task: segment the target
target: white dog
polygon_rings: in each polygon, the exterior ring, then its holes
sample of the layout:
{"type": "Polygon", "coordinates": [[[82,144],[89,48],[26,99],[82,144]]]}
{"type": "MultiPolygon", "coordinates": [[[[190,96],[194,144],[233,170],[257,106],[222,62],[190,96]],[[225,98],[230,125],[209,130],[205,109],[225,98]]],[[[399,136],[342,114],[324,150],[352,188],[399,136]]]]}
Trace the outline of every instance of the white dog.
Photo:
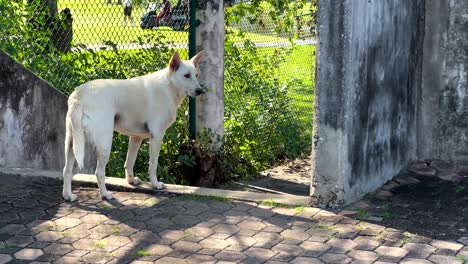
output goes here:
{"type": "Polygon", "coordinates": [[[141,183],[140,179],[133,176],[133,169],[138,150],[144,138],[150,138],[149,178],[153,187],[159,189],[165,188],[164,184],[157,179],[156,171],[160,149],[165,131],[176,121],[177,109],[181,104],[186,95],[194,97],[204,93],[197,79],[198,75],[197,71],[198,65],[203,56],[202,51],[188,61],[182,61],[179,55],[176,51],[172,57],[168,67],[154,73],[126,80],[117,80],[103,79],[91,81],[79,86],[70,96],[68,102],[68,110],[66,119],[65,156],[66,163],[63,171],[63,198],[73,202],[77,197],[71,192],[72,171],[75,158],[80,168],[83,168],[85,145],[85,135],[95,148],[97,159],[96,174],[100,194],[103,198],[112,199],[112,195],[107,190],[105,184],[105,168],[109,158],[114,130],[129,136],[129,145],[125,165],[125,172],[128,183],[133,184],[141,183]]]}

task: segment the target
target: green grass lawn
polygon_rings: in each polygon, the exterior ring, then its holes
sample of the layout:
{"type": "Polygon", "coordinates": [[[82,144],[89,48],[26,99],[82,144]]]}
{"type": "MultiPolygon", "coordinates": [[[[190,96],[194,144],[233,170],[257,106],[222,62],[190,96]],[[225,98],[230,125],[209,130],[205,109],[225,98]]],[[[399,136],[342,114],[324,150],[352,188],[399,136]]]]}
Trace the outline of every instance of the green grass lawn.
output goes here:
{"type": "MultiPolygon", "coordinates": [[[[314,110],[314,82],[315,60],[315,46],[311,45],[305,45],[293,47],[290,55],[286,57],[286,60],[278,65],[279,79],[284,82],[294,79],[302,83],[299,85],[295,85],[293,89],[288,92],[294,105],[295,113],[298,115],[294,118],[298,118],[304,126],[305,129],[311,129],[307,132],[311,132],[312,126],[311,124],[314,110]]],[[[266,55],[270,55],[274,53],[275,48],[262,48],[258,51],[266,55]]]]}
{"type": "MultiPolygon", "coordinates": [[[[104,44],[107,40],[117,44],[128,44],[137,42],[138,38],[146,34],[156,34],[156,30],[148,29],[144,30],[140,28],[140,17],[145,12],[145,8],[141,6],[134,6],[132,13],[134,21],[134,26],[123,26],[122,23],[124,18],[123,13],[123,6],[115,4],[117,0],[113,0],[113,4],[107,4],[107,0],[58,0],[58,9],[70,8],[73,18],[73,31],[74,35],[73,40],[73,44],[104,44]]],[[[178,44],[183,43],[188,43],[188,35],[187,31],[174,31],[169,27],[160,27],[157,31],[164,36],[165,41],[178,44]]],[[[247,38],[259,42],[273,42],[286,41],[286,38],[277,37],[270,34],[257,34],[253,32],[247,32],[243,37],[236,37],[234,40],[240,42],[247,38]]],[[[235,32],[237,30],[232,28],[235,32]]]]}

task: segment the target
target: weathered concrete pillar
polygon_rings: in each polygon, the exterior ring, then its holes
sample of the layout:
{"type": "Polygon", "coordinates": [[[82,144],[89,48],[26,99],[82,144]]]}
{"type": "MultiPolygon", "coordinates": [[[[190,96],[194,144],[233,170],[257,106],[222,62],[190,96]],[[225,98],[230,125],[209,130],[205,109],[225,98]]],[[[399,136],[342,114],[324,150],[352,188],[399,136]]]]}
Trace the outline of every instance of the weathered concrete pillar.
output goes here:
{"type": "Polygon", "coordinates": [[[197,0],[197,17],[201,22],[196,31],[196,41],[197,51],[205,50],[205,57],[201,65],[200,80],[210,89],[207,93],[197,98],[196,105],[196,123],[197,133],[204,130],[208,132],[211,138],[208,148],[203,150],[211,153],[201,153],[200,168],[200,179],[197,185],[206,186],[212,185],[217,178],[222,177],[222,172],[219,171],[219,152],[222,146],[222,138],[224,134],[224,39],[225,35],[224,26],[224,15],[223,0],[197,0]]]}
{"type": "Polygon", "coordinates": [[[351,203],[377,188],[398,173],[403,167],[416,158],[416,120],[418,93],[422,64],[422,47],[424,24],[425,0],[408,1],[404,0],[387,1],[375,0],[361,1],[319,0],[318,23],[318,31],[319,41],[317,62],[314,137],[312,159],[312,190],[313,200],[317,205],[334,206],[351,203]]]}
{"type": "Polygon", "coordinates": [[[440,159],[453,161],[458,167],[458,171],[468,173],[468,63],[468,2],[464,0],[426,0],[426,26],[425,31],[423,69],[422,76],[423,82],[421,90],[421,99],[419,103],[418,146],[419,159],[440,159]]]}

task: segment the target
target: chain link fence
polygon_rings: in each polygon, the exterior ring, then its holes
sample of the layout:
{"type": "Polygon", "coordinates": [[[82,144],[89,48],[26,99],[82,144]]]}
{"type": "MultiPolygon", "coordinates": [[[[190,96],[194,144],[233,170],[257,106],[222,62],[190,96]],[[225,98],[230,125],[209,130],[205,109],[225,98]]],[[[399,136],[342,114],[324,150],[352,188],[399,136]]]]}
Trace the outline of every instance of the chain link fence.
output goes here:
{"type": "MultiPolygon", "coordinates": [[[[287,15],[279,16],[267,0],[252,10],[254,3],[237,1],[225,1],[226,26],[225,89],[225,136],[224,163],[228,177],[247,176],[267,168],[279,160],[295,158],[310,153],[313,109],[314,35],[314,7],[304,0],[284,1],[290,3],[287,15]]],[[[129,78],[153,72],[166,66],[174,50],[178,50],[183,58],[188,59],[188,0],[131,0],[0,0],[0,48],[65,94],[70,94],[76,86],[90,80],[102,78],[129,78]]],[[[161,152],[158,173],[162,180],[169,183],[190,183],[194,157],[189,137],[187,103],[180,108],[176,123],[167,131],[161,152]]],[[[124,177],[123,167],[127,148],[127,137],[115,134],[107,175],[124,177]]],[[[135,175],[145,179],[149,154],[146,141],[140,150],[135,167],[135,175]]]]}
{"type": "Polygon", "coordinates": [[[237,159],[231,169],[236,176],[251,175],[268,168],[277,162],[309,155],[311,150],[314,89],[315,41],[315,19],[316,5],[311,1],[292,0],[287,2],[287,6],[281,6],[279,1],[235,1],[227,8],[226,17],[225,94],[225,113],[226,145],[230,153],[234,153],[233,158],[237,159]]]}
{"type": "MultiPolygon", "coordinates": [[[[188,1],[184,0],[155,1],[135,0],[16,0],[9,1],[0,0],[0,48],[55,87],[68,95],[77,86],[90,80],[104,78],[124,79],[147,74],[166,67],[174,50],[178,50],[182,58],[188,59],[188,1]]],[[[158,174],[166,183],[188,183],[183,171],[192,165],[188,130],[187,101],[181,108],[176,122],[167,133],[162,147],[158,174]]],[[[111,154],[106,173],[113,176],[124,177],[124,165],[128,142],[127,137],[115,133],[111,154]]],[[[143,179],[147,179],[148,157],[148,142],[144,142],[138,156],[135,166],[135,174],[143,179]]]]}

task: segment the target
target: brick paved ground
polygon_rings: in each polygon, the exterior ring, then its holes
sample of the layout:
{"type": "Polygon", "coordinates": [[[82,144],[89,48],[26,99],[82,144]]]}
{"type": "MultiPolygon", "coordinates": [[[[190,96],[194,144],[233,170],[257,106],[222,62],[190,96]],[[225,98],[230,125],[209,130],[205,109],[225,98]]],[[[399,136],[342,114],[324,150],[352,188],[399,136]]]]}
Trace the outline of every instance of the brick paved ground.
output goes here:
{"type": "Polygon", "coordinates": [[[80,203],[67,203],[62,201],[60,181],[16,178],[1,175],[0,195],[0,264],[7,263],[221,263],[393,263],[461,263],[468,260],[468,178],[459,177],[455,182],[440,180],[425,168],[418,169],[424,176],[408,175],[391,182],[380,191],[338,213],[312,208],[272,208],[251,203],[200,198],[193,196],[177,196],[114,192],[115,200],[108,202],[99,200],[96,188],[75,188],[80,203]]]}

